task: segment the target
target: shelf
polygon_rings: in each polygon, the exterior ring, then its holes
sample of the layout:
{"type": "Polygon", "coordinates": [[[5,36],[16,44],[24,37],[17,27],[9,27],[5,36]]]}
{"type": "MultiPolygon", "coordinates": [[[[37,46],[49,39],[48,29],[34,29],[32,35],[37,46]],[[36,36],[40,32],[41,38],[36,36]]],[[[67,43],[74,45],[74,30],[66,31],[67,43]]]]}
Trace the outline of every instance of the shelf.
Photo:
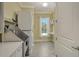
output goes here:
{"type": "Polygon", "coordinates": [[[15,24],[14,22],[9,21],[5,20],[6,23],[15,24]]]}
{"type": "Polygon", "coordinates": [[[15,22],[13,22],[11,18],[4,17],[4,22],[7,23],[11,24],[15,24],[15,22]]]}

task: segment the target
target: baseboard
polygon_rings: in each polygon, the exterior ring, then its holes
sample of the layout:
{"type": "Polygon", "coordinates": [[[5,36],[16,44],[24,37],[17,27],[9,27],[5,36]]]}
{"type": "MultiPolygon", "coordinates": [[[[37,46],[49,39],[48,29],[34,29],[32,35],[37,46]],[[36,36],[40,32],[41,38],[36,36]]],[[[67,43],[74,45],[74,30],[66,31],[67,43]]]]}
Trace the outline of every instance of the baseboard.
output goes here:
{"type": "Polygon", "coordinates": [[[53,42],[53,40],[51,38],[47,37],[39,37],[39,38],[34,40],[34,42],[53,42]]]}
{"type": "Polygon", "coordinates": [[[33,42],[52,42],[49,40],[36,40],[33,42]]]}

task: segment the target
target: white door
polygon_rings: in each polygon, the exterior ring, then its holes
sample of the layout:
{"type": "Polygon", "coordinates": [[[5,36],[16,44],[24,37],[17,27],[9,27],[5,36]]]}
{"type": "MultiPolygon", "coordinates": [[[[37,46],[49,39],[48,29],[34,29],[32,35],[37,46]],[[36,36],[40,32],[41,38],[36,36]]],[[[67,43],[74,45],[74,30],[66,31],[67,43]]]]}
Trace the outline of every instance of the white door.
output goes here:
{"type": "Polygon", "coordinates": [[[56,29],[57,27],[56,36],[57,39],[55,39],[55,51],[57,56],[64,57],[74,57],[79,56],[78,53],[79,55],[78,49],[74,49],[76,48],[79,46],[79,42],[78,44],[79,41],[78,38],[79,38],[78,34],[79,34],[78,28],[79,30],[78,24],[79,26],[79,19],[78,21],[79,17],[79,16],[76,15],[79,15],[79,10],[78,12],[79,8],[78,5],[79,7],[79,3],[75,4],[77,3],[70,3],[64,2],[66,3],[57,3],[57,8],[56,6],[57,10],[57,20],[56,27],[57,25],[56,29]]]}

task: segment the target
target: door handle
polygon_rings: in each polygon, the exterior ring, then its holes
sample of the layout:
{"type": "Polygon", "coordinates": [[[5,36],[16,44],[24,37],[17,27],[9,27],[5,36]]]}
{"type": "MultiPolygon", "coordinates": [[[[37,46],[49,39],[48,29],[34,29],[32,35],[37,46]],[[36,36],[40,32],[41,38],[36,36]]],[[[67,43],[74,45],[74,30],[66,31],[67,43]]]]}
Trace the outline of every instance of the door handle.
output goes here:
{"type": "Polygon", "coordinates": [[[79,51],[79,47],[71,47],[73,48],[79,51]]]}

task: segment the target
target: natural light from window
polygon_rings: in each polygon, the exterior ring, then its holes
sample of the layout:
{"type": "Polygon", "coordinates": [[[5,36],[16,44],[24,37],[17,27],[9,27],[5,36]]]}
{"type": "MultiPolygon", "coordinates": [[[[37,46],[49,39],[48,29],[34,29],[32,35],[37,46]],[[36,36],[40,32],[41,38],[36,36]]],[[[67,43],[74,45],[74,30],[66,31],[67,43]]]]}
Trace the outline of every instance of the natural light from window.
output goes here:
{"type": "Polygon", "coordinates": [[[47,36],[48,35],[49,23],[49,18],[45,17],[46,18],[40,18],[40,28],[41,36],[47,36]]]}

